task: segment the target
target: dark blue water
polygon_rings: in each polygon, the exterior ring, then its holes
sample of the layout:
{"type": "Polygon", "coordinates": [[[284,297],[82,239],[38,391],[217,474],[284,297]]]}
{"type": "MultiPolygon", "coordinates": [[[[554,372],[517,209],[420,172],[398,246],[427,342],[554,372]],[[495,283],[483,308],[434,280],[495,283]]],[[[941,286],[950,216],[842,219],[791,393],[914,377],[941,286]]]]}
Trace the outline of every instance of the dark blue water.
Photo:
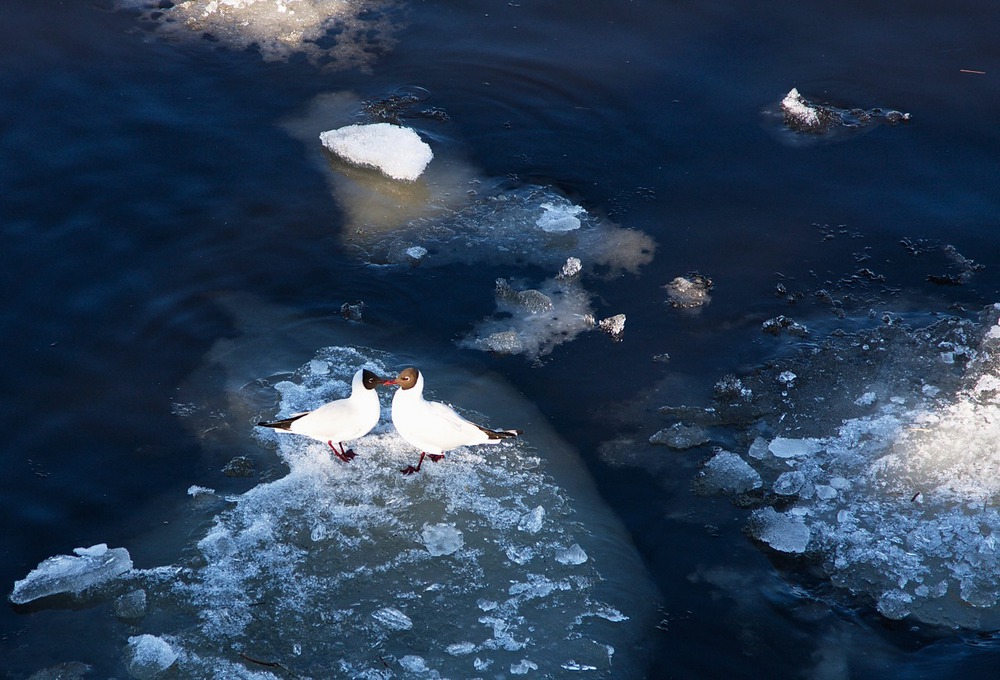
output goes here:
{"type": "MultiPolygon", "coordinates": [[[[247,480],[228,480],[218,470],[231,455],[187,429],[171,411],[180,391],[215,341],[242,333],[219,299],[235,291],[319,323],[342,324],[341,303],[365,300],[365,322],[392,331],[397,351],[414,359],[429,353],[499,372],[539,407],[578,450],[608,503],[628,528],[663,596],[663,624],[646,641],[656,658],[649,677],[885,677],[905,678],[992,677],[998,654],[991,639],[883,621],[863,602],[840,596],[805,606],[776,569],[740,532],[743,516],[725,503],[691,495],[692,460],[654,470],[606,465],[598,445],[619,435],[646,437],[660,426],[651,410],[663,403],[704,403],[720,375],[756,365],[776,349],[759,331],[761,321],[782,312],[822,326],[835,318],[814,291],[844,286],[847,313],[975,310],[1000,298],[998,250],[1000,69],[999,8],[993,3],[771,3],[764,7],[725,2],[414,2],[391,10],[400,25],[393,44],[381,44],[368,69],[323,70],[298,57],[278,62],[210,40],[170,40],[133,12],[102,3],[12,0],[0,5],[0,262],[3,375],[0,403],[7,427],[2,446],[0,583],[10,587],[45,557],[90,544],[128,545],[138,567],[172,559],[149,535],[181,520],[177,508],[191,483],[242,491],[247,480]],[[448,119],[408,119],[486,177],[552,186],[589,210],[656,238],[655,259],[639,273],[593,282],[599,314],[626,313],[626,339],[613,345],[595,332],[558,348],[542,365],[456,349],[453,341],[493,309],[493,281],[499,276],[545,277],[540,268],[482,264],[408,269],[367,265],[341,238],[345,217],[307,149],[281,126],[322,93],[350,91],[366,101],[416,89],[448,119]],[[766,114],[791,89],[841,107],[890,108],[912,113],[911,123],[798,145],[766,114]],[[693,270],[713,279],[712,303],[693,316],[670,309],[662,285],[693,270]],[[938,286],[926,277],[952,271],[944,244],[985,266],[961,286],[938,286]],[[840,283],[864,267],[885,279],[856,285],[840,283]],[[804,295],[794,306],[774,293],[778,284],[804,295]]],[[[0,617],[0,664],[13,679],[60,661],[87,660],[104,676],[124,672],[90,650],[89,637],[60,632],[87,625],[87,612],[8,609],[0,617]]],[[[275,348],[267,369],[289,371],[310,358],[310,348],[275,348]]],[[[269,455],[238,431],[233,437],[262,461],[269,455]]]]}

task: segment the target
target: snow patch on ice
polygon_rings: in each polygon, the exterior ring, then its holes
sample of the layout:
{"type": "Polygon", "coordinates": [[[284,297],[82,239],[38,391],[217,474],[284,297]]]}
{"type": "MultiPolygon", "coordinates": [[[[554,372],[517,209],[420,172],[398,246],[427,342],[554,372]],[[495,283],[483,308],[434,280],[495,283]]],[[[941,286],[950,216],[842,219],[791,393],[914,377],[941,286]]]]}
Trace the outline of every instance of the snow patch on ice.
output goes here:
{"type": "Polygon", "coordinates": [[[296,54],[303,54],[312,62],[329,69],[343,69],[365,67],[390,46],[393,39],[392,3],[371,4],[371,8],[379,11],[365,11],[366,3],[341,0],[186,0],[166,5],[158,0],[116,0],[119,7],[139,9],[146,20],[151,22],[165,35],[180,39],[185,38],[204,44],[203,36],[207,35],[232,49],[243,50],[256,47],[266,61],[284,61],[296,54]]]}
{"type": "Polygon", "coordinates": [[[375,168],[391,178],[404,181],[415,181],[433,158],[432,150],[413,129],[387,123],[350,125],[321,133],[319,137],[322,145],[341,158],[356,165],[375,168]]]}

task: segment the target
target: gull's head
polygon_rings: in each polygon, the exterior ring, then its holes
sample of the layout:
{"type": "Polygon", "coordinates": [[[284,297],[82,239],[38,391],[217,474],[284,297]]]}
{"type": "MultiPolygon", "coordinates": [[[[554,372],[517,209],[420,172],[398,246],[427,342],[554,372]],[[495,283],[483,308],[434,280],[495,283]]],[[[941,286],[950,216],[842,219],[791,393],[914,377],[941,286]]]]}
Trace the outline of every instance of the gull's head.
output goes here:
{"type": "Polygon", "coordinates": [[[420,378],[420,373],[416,368],[410,367],[400,372],[394,380],[386,381],[389,383],[398,385],[403,390],[411,389],[417,385],[420,378]]]}
{"type": "Polygon", "coordinates": [[[360,380],[363,387],[367,390],[371,390],[380,385],[390,384],[394,381],[391,379],[383,378],[371,371],[364,368],[360,373],[360,380]]]}

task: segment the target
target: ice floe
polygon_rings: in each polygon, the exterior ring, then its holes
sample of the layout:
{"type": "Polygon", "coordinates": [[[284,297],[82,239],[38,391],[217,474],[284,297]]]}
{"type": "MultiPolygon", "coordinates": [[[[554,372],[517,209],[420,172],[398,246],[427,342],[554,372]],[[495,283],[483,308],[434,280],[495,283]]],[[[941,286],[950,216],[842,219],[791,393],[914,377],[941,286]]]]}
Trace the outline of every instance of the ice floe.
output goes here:
{"type": "MultiPolygon", "coordinates": [[[[213,514],[173,565],[129,571],[117,590],[116,615],[128,621],[130,637],[117,643],[130,674],[135,678],[188,677],[469,677],[508,672],[557,676],[570,667],[588,668],[594,677],[643,678],[647,662],[639,642],[649,631],[657,599],[626,534],[607,511],[573,455],[543,423],[543,418],[512,392],[482,377],[450,376],[430,359],[423,363],[440,378],[435,385],[476,408],[491,400],[509,416],[531,424],[530,436],[483,451],[459,448],[443,461],[427,465],[418,479],[398,472],[411,452],[386,419],[373,432],[354,443],[358,456],[349,464],[333,459],[324,444],[252,429],[255,419],[299,411],[348,392],[350,375],[361,366],[387,375],[402,362],[375,350],[338,346],[321,350],[292,373],[266,379],[272,402],[268,410],[244,418],[248,434],[275,452],[288,473],[227,497],[224,505],[198,505],[202,492],[188,498],[192,508],[213,514]],[[476,390],[459,395],[475,381],[476,390]]],[[[263,389],[256,383],[238,389],[231,402],[261,403],[263,389]]],[[[225,339],[225,349],[209,356],[237,363],[241,352],[225,339]]],[[[197,407],[186,419],[199,418],[197,407]]],[[[296,337],[309,333],[297,326],[296,337]]]]}
{"type": "MultiPolygon", "coordinates": [[[[762,488],[747,521],[750,535],[768,549],[819,561],[832,583],[868,600],[883,616],[972,629],[993,629],[1000,625],[1000,475],[1000,305],[986,308],[978,321],[949,316],[922,326],[894,321],[869,330],[831,336],[821,346],[775,362],[740,379],[750,388],[745,397],[718,401],[707,410],[672,408],[664,412],[684,416],[691,425],[730,426],[728,435],[746,440],[747,457],[738,457],[760,477],[762,488]],[[793,390],[777,379],[783,372],[797,375],[793,390]]],[[[725,467],[739,467],[746,482],[755,478],[729,454],[725,467]]],[[[731,490],[735,500],[747,483],[731,490]]],[[[700,476],[709,476],[710,462],[700,476]]]]}

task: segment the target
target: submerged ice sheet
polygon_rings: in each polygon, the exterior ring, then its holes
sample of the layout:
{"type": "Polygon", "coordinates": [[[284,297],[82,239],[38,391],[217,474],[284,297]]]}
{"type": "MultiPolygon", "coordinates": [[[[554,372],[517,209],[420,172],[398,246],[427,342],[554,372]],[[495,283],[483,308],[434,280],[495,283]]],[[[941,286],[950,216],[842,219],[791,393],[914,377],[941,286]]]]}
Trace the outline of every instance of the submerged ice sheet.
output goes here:
{"type": "Polygon", "coordinates": [[[384,52],[393,43],[392,2],[371,3],[364,0],[180,0],[166,5],[158,0],[118,0],[119,6],[138,10],[161,31],[175,37],[202,40],[204,35],[233,49],[257,48],[266,61],[283,61],[296,54],[303,54],[312,62],[328,68],[341,69],[367,66],[379,52],[384,52]]]}
{"type": "Polygon", "coordinates": [[[371,109],[348,91],[318,95],[302,113],[281,123],[290,134],[304,143],[328,179],[346,220],[341,230],[343,240],[362,260],[377,264],[401,264],[428,267],[458,264],[535,265],[556,270],[571,256],[584,262],[590,274],[612,277],[624,273],[635,274],[652,261],[656,247],[654,239],[644,232],[617,225],[602,215],[577,204],[553,187],[537,185],[516,185],[505,179],[481,177],[462,158],[461,150],[441,141],[449,138],[441,120],[415,111],[392,116],[393,122],[404,122],[422,136],[439,140],[433,150],[434,160],[412,181],[400,181],[365,170],[318,151],[317,136],[333,128],[347,128],[362,119],[374,120],[371,109]]]}
{"type": "Polygon", "coordinates": [[[830,339],[823,348],[775,363],[741,380],[752,388],[741,398],[718,402],[704,413],[706,423],[733,422],[746,426],[747,461],[762,479],[765,492],[748,519],[751,536],[778,552],[808,555],[819,559],[834,584],[868,598],[883,616],[895,619],[911,617],[929,623],[976,629],[993,629],[1000,625],[1000,445],[1000,305],[985,310],[979,323],[950,317],[920,329],[896,321],[856,335],[830,339]],[[777,378],[783,373],[794,373],[796,380],[782,384],[777,378]]]}
{"type": "MultiPolygon", "coordinates": [[[[128,638],[110,642],[132,677],[320,678],[339,677],[490,677],[526,672],[528,677],[561,677],[569,668],[597,678],[644,678],[646,662],[640,641],[650,630],[656,598],[630,542],[581,476],[578,461],[570,460],[533,409],[519,410],[510,392],[486,381],[483,385],[506,413],[531,424],[533,435],[489,447],[455,449],[442,462],[426,462],[419,475],[405,476],[399,471],[418,454],[395,433],[386,407],[382,424],[352,445],[358,456],[348,465],[332,457],[328,446],[310,439],[254,430],[260,442],[275,450],[288,474],[206,506],[201,486],[188,502],[212,516],[177,564],[131,571],[117,590],[116,612],[128,617],[128,638]]],[[[349,392],[349,378],[361,366],[388,376],[398,365],[374,351],[335,347],[321,351],[294,373],[272,383],[276,408],[245,419],[248,430],[257,419],[307,410],[349,392]]],[[[246,386],[245,400],[260,400],[267,381],[246,386]]],[[[96,559],[112,553],[100,545],[73,559],[96,559]]],[[[428,361],[428,367],[445,386],[449,380],[428,361]]]]}
{"type": "Polygon", "coordinates": [[[498,279],[496,283],[497,315],[480,322],[470,334],[458,342],[459,346],[504,355],[521,354],[534,361],[552,352],[556,346],[574,339],[580,334],[597,328],[620,340],[624,332],[625,315],[621,314],[596,321],[590,302],[591,296],[583,287],[579,275],[581,264],[577,258],[569,258],[558,275],[546,280],[537,289],[516,287],[506,279],[498,279]]]}

